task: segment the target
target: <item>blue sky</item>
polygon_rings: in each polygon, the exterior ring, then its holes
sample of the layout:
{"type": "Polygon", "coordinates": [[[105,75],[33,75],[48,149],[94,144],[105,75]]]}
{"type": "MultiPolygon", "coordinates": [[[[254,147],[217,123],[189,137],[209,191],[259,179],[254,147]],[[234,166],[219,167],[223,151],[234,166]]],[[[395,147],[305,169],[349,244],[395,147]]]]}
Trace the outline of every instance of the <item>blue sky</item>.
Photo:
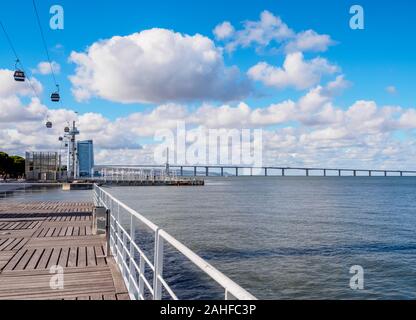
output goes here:
{"type": "MultiPolygon", "coordinates": [[[[190,35],[197,33],[213,38],[212,30],[221,21],[231,21],[237,28],[242,21],[258,19],[259,13],[266,9],[279,16],[290,26],[297,31],[312,29],[319,33],[328,34],[339,43],[321,55],[340,65],[348,80],[352,81],[354,85],[341,97],[337,99],[340,106],[346,106],[358,99],[373,99],[382,104],[400,105],[404,107],[415,107],[414,84],[416,80],[416,46],[414,39],[416,5],[415,1],[358,1],[365,9],[365,30],[350,30],[349,25],[349,7],[357,1],[333,1],[329,0],[313,1],[286,0],[272,1],[187,1],[183,0],[169,1],[97,1],[63,0],[58,1],[37,1],[49,47],[61,44],[64,48],[52,51],[52,59],[60,63],[64,72],[58,77],[62,87],[62,93],[65,104],[81,112],[98,111],[112,118],[150,107],[146,105],[135,104],[119,107],[102,100],[93,100],[86,104],[77,103],[72,97],[67,76],[73,73],[74,65],[67,62],[69,53],[74,50],[81,51],[99,39],[110,38],[115,35],[126,35],[146,29],[157,27],[170,29],[190,35]],[[54,31],[48,28],[49,7],[54,4],[61,4],[65,10],[65,29],[61,31],[54,31]],[[394,95],[388,94],[384,89],[393,84],[399,92],[394,95]]],[[[45,59],[30,0],[1,2],[0,7],[0,16],[7,28],[23,61],[26,65],[34,68],[38,62],[45,59]]],[[[238,65],[242,70],[247,70],[260,59],[273,63],[283,61],[281,56],[258,56],[251,47],[225,56],[227,63],[238,65]]],[[[267,97],[247,99],[258,107],[265,106],[272,102],[296,96],[300,93],[292,90],[280,91],[263,89],[267,97]]],[[[0,41],[0,67],[13,67],[13,57],[6,43],[0,41]]],[[[41,77],[46,88],[54,88],[49,76],[41,77]]],[[[51,108],[57,107],[51,104],[51,108]]]]}
{"type": "MultiPolygon", "coordinates": [[[[297,161],[301,164],[321,162],[329,157],[340,164],[364,166],[363,162],[371,162],[381,167],[398,166],[405,161],[411,163],[416,125],[414,85],[416,81],[416,45],[414,39],[416,3],[410,0],[388,1],[277,0],[217,1],[126,1],[36,0],[52,59],[62,67],[57,79],[61,86],[62,105],[50,103],[48,97],[54,86],[51,75],[33,74],[43,88],[41,113],[48,111],[52,118],[78,111],[85,126],[82,131],[95,136],[101,160],[110,156],[113,145],[133,151],[138,144],[143,145],[151,142],[153,133],[139,126],[157,126],[159,121],[192,119],[194,125],[214,125],[230,127],[262,127],[275,135],[268,140],[271,161],[281,164],[297,161]],[[201,68],[219,68],[218,74],[207,74],[207,91],[190,98],[185,86],[176,87],[174,74],[164,77],[164,68],[144,71],[149,65],[130,53],[139,48],[147,48],[144,32],[153,28],[180,33],[183,37],[179,43],[189,36],[195,44],[198,34],[202,35],[208,52],[212,49],[220,55],[214,64],[201,65],[201,68]],[[300,58],[293,57],[294,52],[285,52],[285,42],[275,39],[265,46],[254,43],[228,51],[227,46],[242,39],[238,32],[243,32],[250,23],[258,23],[264,11],[288,26],[297,36],[310,29],[314,34],[328,36],[332,43],[319,50],[299,50],[300,58]],[[297,65],[303,62],[308,66],[319,64],[308,76],[318,75],[317,79],[309,82],[297,74],[297,79],[282,78],[281,70],[291,55],[297,65]],[[65,9],[65,30],[50,30],[49,25],[49,8],[57,3],[65,9]],[[141,32],[143,36],[125,51],[106,56],[108,40],[115,36],[122,36],[117,42],[121,46],[134,34],[141,32]],[[365,13],[365,30],[353,30],[349,27],[350,7],[355,4],[362,5],[365,13]],[[102,58],[115,60],[127,72],[126,79],[120,79],[124,73],[114,71],[110,65],[108,73],[98,70],[94,63],[102,58]],[[213,32],[214,28],[224,22],[231,23],[234,31],[227,39],[219,39],[213,32]],[[160,89],[160,100],[154,86],[150,89],[146,87],[148,78],[155,81],[173,81],[170,87],[160,89]],[[111,134],[122,123],[138,127],[124,136],[111,134]],[[94,44],[100,46],[101,40],[107,41],[95,55],[87,49],[94,44]],[[77,68],[84,67],[100,77],[91,79],[77,68]],[[111,81],[102,85],[101,80],[108,77],[114,80],[114,90],[107,97],[103,92],[112,91],[111,81]],[[227,80],[225,74],[232,71],[234,67],[240,75],[227,80]],[[339,94],[330,92],[331,83],[344,89],[339,94]],[[215,86],[218,81],[229,87],[220,94],[215,91],[223,89],[215,86]],[[250,89],[237,85],[234,80],[250,83],[250,89]],[[92,128],[91,121],[106,127],[102,129],[92,128]],[[238,98],[230,100],[223,98],[228,92],[238,98]],[[412,150],[406,159],[402,158],[404,150],[412,150]],[[122,101],[124,94],[132,96],[130,101],[122,101]],[[165,103],[173,103],[175,107],[163,108],[165,103]],[[398,106],[394,112],[385,106],[398,106]],[[80,98],[80,92],[87,94],[88,98],[80,98]],[[77,96],[73,89],[82,89],[77,96]],[[183,93],[174,94],[185,89],[185,102],[183,93]],[[276,74],[281,81],[276,85],[276,74]],[[382,141],[390,141],[384,147],[382,141]],[[360,124],[360,113],[364,116],[360,124]],[[323,149],[324,155],[318,155],[323,149]]],[[[31,0],[0,2],[0,16],[26,68],[31,70],[46,59],[36,22],[31,0]]],[[[29,105],[31,94],[11,92],[0,94],[0,116],[3,107],[3,126],[0,120],[0,140],[9,141],[8,148],[20,153],[32,143],[21,143],[24,131],[20,120],[13,117],[10,106],[1,100],[17,95],[27,107],[31,120],[36,121],[35,109],[29,105]]],[[[14,57],[2,33],[0,39],[0,69],[14,70],[14,57]]],[[[197,74],[184,74],[180,81],[194,85],[195,92],[204,91],[204,82],[199,83],[197,74]]],[[[33,148],[53,148],[52,136],[41,130],[46,142],[33,148]]],[[[155,50],[155,56],[163,52],[169,55],[170,46],[155,50]]],[[[153,37],[161,36],[162,32],[154,32],[153,37]]],[[[283,76],[291,78],[289,71],[283,76]]]]}

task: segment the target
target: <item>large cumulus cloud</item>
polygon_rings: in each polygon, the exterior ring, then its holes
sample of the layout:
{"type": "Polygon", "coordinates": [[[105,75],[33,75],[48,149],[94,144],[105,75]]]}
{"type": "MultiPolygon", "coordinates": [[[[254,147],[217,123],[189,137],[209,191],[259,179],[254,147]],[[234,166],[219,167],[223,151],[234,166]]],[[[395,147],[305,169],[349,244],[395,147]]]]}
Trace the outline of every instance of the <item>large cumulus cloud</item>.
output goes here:
{"type": "Polygon", "coordinates": [[[250,90],[249,82],[236,66],[229,67],[225,66],[221,49],[217,48],[211,39],[198,34],[193,36],[185,35],[164,29],[151,29],[125,36],[118,36],[92,44],[85,52],[72,52],[70,60],[77,65],[75,75],[70,77],[73,87],[73,93],[79,101],[87,100],[94,96],[121,103],[153,103],[200,100],[211,100],[228,101],[241,99],[249,94],[250,90]]]}

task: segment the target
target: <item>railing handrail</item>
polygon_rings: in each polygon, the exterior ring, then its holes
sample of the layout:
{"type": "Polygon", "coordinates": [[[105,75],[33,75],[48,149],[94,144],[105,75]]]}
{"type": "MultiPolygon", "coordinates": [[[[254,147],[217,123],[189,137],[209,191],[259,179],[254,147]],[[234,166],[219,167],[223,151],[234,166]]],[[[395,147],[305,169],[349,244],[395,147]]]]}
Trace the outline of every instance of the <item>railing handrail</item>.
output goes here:
{"type": "Polygon", "coordinates": [[[124,209],[129,213],[134,216],[141,221],[153,231],[154,231],[155,233],[158,228],[158,226],[133,209],[123,203],[117,199],[109,193],[102,188],[95,184],[94,187],[95,187],[102,191],[105,195],[111,199],[121,207],[124,209]]]}
{"type": "Polygon", "coordinates": [[[197,266],[236,298],[240,300],[255,300],[256,298],[251,294],[240,286],[217,269],[203,259],[187,247],[164,230],[160,230],[159,233],[167,242],[175,248],[197,266]]]}
{"type": "MultiPolygon", "coordinates": [[[[256,297],[251,294],[217,269],[207,262],[186,246],[175,238],[139,213],[135,210],[126,205],[96,184],[94,184],[94,190],[98,190],[106,197],[118,205],[130,214],[138,219],[152,230],[155,232],[156,239],[161,238],[169,244],[207,275],[216,282],[224,289],[225,289],[226,295],[239,300],[256,300],[256,297]]],[[[169,291],[171,290],[166,284],[162,276],[160,279],[165,288],[169,291]]],[[[156,272],[155,275],[157,279],[161,276],[156,272]]],[[[99,197],[99,193],[95,192],[95,196],[99,197]]],[[[106,204],[102,199],[99,203],[106,204]]],[[[155,263],[154,268],[157,269],[157,264],[155,263]]],[[[155,256],[157,255],[155,251],[155,256]]]]}

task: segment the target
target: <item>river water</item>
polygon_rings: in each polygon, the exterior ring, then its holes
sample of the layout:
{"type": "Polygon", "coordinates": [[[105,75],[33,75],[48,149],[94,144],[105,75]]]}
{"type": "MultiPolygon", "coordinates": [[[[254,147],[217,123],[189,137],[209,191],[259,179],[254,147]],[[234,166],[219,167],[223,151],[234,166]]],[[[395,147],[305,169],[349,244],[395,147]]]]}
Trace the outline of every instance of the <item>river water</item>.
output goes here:
{"type": "MultiPolygon", "coordinates": [[[[416,177],[406,177],[240,177],[236,178],[208,178],[204,187],[119,187],[106,188],[110,193],[136,210],[168,232],[260,299],[416,299],[416,293],[416,177]],[[364,290],[351,290],[350,285],[350,268],[357,265],[364,269],[364,290]]],[[[213,288],[196,285],[194,280],[207,280],[190,272],[190,277],[177,276],[186,269],[182,260],[169,256],[165,264],[166,276],[181,298],[215,298],[213,288]]],[[[19,195],[17,199],[33,200],[40,198],[60,199],[71,194],[82,200],[88,200],[91,193],[87,191],[64,193],[58,190],[19,195]]]]}

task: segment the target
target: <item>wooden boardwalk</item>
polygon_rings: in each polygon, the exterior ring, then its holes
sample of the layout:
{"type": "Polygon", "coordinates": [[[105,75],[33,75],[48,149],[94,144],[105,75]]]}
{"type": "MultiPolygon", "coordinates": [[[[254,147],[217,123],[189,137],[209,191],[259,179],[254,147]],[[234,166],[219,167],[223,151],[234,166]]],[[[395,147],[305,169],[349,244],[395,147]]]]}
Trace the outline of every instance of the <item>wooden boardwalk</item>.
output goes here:
{"type": "Polygon", "coordinates": [[[120,273],[114,259],[105,257],[105,237],[92,235],[92,204],[81,202],[40,202],[20,203],[0,202],[0,299],[23,300],[41,299],[96,300],[127,300],[129,297],[120,273]],[[56,273],[50,273],[52,266],[62,266],[64,273],[64,286],[60,289],[52,289],[50,283],[51,279],[56,273]]]}

